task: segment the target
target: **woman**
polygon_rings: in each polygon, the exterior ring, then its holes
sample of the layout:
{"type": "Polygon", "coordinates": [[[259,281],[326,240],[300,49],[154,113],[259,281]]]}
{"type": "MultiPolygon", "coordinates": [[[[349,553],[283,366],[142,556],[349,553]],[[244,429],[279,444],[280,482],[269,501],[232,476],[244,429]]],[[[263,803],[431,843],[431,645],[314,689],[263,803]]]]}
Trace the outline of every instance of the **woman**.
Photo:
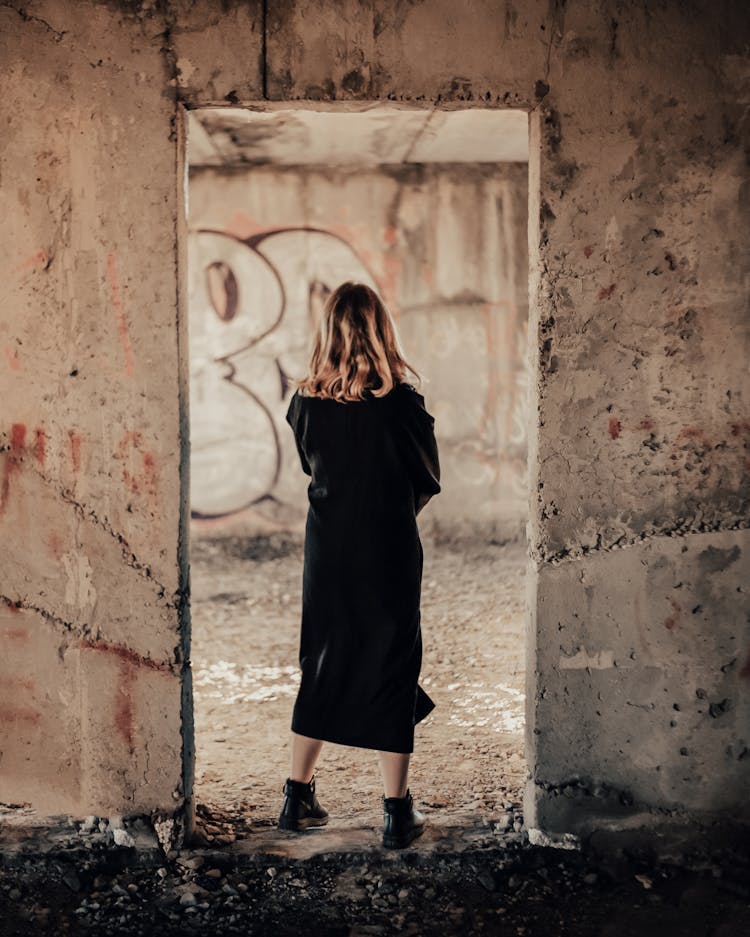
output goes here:
{"type": "Polygon", "coordinates": [[[423,396],[406,380],[407,372],[419,377],[402,355],[393,321],[378,295],[365,284],[345,282],[328,297],[315,339],[307,378],[299,382],[286,416],[293,430],[303,470],[311,476],[305,540],[300,647],[301,682],[293,710],[291,771],[284,787],[285,800],[278,823],[281,829],[299,830],[326,824],[328,816],[315,795],[314,767],[323,741],[378,750],[384,786],[384,846],[401,849],[422,832],[425,817],[414,808],[407,781],[415,727],[435,706],[417,682],[421,664],[420,596],[423,554],[415,516],[440,489],[438,453],[434,433],[434,419],[425,409],[423,396]]]}

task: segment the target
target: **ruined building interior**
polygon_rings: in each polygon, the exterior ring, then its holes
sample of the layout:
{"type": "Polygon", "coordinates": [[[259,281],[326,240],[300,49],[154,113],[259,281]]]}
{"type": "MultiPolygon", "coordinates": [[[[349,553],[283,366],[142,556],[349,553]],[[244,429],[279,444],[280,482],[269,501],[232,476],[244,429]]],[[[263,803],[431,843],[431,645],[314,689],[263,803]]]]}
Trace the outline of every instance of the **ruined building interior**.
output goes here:
{"type": "MultiPolygon", "coordinates": [[[[471,0],[459,6],[446,0],[8,0],[0,5],[0,198],[5,232],[0,323],[0,906],[11,933],[97,919],[89,895],[114,859],[87,859],[54,900],[23,882],[20,861],[72,847],[119,856],[136,877],[156,863],[175,888],[161,924],[214,919],[213,886],[199,868],[246,870],[223,897],[236,908],[265,881],[276,904],[336,856],[364,856],[322,910],[297,895],[309,928],[335,912],[351,925],[423,933],[492,932],[503,912],[528,934],[568,933],[551,879],[536,882],[559,923],[547,930],[519,905],[498,910],[506,878],[549,863],[584,863],[592,853],[686,856],[698,841],[725,850],[750,840],[750,368],[750,16],[740,0],[471,0]],[[411,781],[430,824],[412,859],[428,868],[443,855],[435,908],[411,909],[416,886],[395,884],[377,898],[392,861],[378,851],[378,768],[366,754],[330,745],[318,769],[336,815],[326,832],[294,839],[275,830],[294,696],[306,488],[285,415],[293,380],[304,374],[313,329],[329,291],[346,278],[376,287],[394,315],[405,350],[421,373],[441,452],[443,491],[418,519],[424,543],[424,676],[439,705],[418,730],[411,781]]],[[[734,882],[717,898],[691,898],[700,912],[735,900],[732,914],[747,915],[748,886],[723,870],[700,888],[734,882]]],[[[255,914],[277,933],[296,933],[269,908],[259,896],[255,914]]],[[[133,897],[122,922],[152,920],[154,903],[133,897]]],[[[44,882],[63,882],[69,866],[49,857],[44,882]]],[[[633,887],[655,894],[658,876],[642,869],[633,887]]],[[[599,906],[622,907],[617,876],[599,906]]],[[[580,865],[582,890],[604,875],[580,865]]]]}
{"type": "MultiPolygon", "coordinates": [[[[192,644],[196,723],[196,801],[230,808],[241,790],[247,814],[267,823],[278,810],[278,789],[287,768],[290,709],[298,682],[301,546],[308,490],[286,419],[293,379],[304,375],[312,332],[327,294],[345,279],[363,281],[384,292],[409,357],[426,380],[423,389],[436,420],[443,491],[419,519],[425,546],[440,544],[425,560],[423,615],[425,651],[423,682],[446,715],[425,722],[413,782],[428,802],[440,804],[440,822],[456,825],[456,811],[490,820],[523,795],[523,620],[526,522],[527,328],[527,117],[523,111],[434,110],[377,105],[361,109],[196,110],[190,113],[188,202],[190,347],[192,644]],[[462,754],[435,777],[430,768],[452,749],[462,754]]],[[[340,748],[326,752],[318,772],[319,787],[334,769],[335,796],[371,804],[364,813],[333,801],[334,813],[343,831],[370,822],[379,809],[375,761],[340,748]]]]}

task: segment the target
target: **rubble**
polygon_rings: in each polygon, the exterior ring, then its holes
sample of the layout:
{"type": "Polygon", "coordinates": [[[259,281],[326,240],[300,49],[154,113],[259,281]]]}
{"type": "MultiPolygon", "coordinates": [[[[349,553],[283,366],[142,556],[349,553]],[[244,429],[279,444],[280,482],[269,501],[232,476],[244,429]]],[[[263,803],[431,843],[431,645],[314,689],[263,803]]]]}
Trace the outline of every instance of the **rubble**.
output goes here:
{"type": "Polygon", "coordinates": [[[83,846],[78,830],[48,852],[0,851],[0,916],[2,937],[45,934],[82,933],[113,935],[206,933],[213,929],[219,934],[332,935],[398,934],[441,937],[494,933],[523,935],[606,934],[702,935],[710,933],[744,932],[750,922],[747,852],[733,850],[717,855],[704,850],[681,855],[680,862],[659,860],[633,849],[607,854],[578,849],[557,850],[533,845],[525,834],[488,832],[464,849],[460,833],[440,848],[421,845],[399,852],[375,849],[367,853],[323,852],[310,859],[296,860],[270,852],[244,852],[204,848],[175,850],[172,858],[136,849],[124,850],[97,829],[83,846]]]}

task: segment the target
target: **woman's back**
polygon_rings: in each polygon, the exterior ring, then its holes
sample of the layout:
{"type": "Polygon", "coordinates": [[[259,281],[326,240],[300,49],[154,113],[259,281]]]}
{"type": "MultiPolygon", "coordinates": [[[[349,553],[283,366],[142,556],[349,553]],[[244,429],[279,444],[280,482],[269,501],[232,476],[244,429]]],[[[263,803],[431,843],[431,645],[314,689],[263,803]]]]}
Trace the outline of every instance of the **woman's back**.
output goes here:
{"type": "Polygon", "coordinates": [[[303,735],[388,751],[412,751],[414,726],[434,705],[417,683],[421,657],[419,602],[423,555],[415,516],[420,505],[440,490],[438,457],[431,416],[425,408],[423,396],[407,383],[398,383],[386,396],[345,402],[295,393],[286,416],[293,429],[303,469],[311,475],[306,528],[300,661],[303,677],[294,716],[295,731],[303,735]]]}
{"type": "Polygon", "coordinates": [[[290,404],[288,418],[294,430],[303,467],[311,476],[308,492],[310,503],[316,510],[341,513],[341,523],[349,528],[401,514],[414,518],[419,491],[435,494],[439,491],[437,453],[433,448],[433,419],[424,406],[424,398],[410,384],[398,383],[386,396],[378,397],[370,393],[362,400],[341,403],[330,398],[313,397],[296,393],[290,404]]]}

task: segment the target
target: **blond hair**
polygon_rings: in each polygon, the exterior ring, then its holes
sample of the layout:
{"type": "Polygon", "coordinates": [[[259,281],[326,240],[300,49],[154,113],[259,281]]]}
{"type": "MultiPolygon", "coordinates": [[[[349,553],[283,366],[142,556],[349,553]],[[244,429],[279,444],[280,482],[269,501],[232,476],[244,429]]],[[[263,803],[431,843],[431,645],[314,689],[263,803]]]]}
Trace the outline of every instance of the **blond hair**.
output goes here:
{"type": "Polygon", "coordinates": [[[394,322],[386,306],[373,289],[362,283],[347,281],[338,286],[329,296],[325,304],[315,336],[307,377],[295,383],[305,395],[331,398],[343,402],[363,399],[367,390],[377,397],[386,396],[397,382],[406,381],[407,370],[421,381],[420,374],[404,359],[394,322]]]}

